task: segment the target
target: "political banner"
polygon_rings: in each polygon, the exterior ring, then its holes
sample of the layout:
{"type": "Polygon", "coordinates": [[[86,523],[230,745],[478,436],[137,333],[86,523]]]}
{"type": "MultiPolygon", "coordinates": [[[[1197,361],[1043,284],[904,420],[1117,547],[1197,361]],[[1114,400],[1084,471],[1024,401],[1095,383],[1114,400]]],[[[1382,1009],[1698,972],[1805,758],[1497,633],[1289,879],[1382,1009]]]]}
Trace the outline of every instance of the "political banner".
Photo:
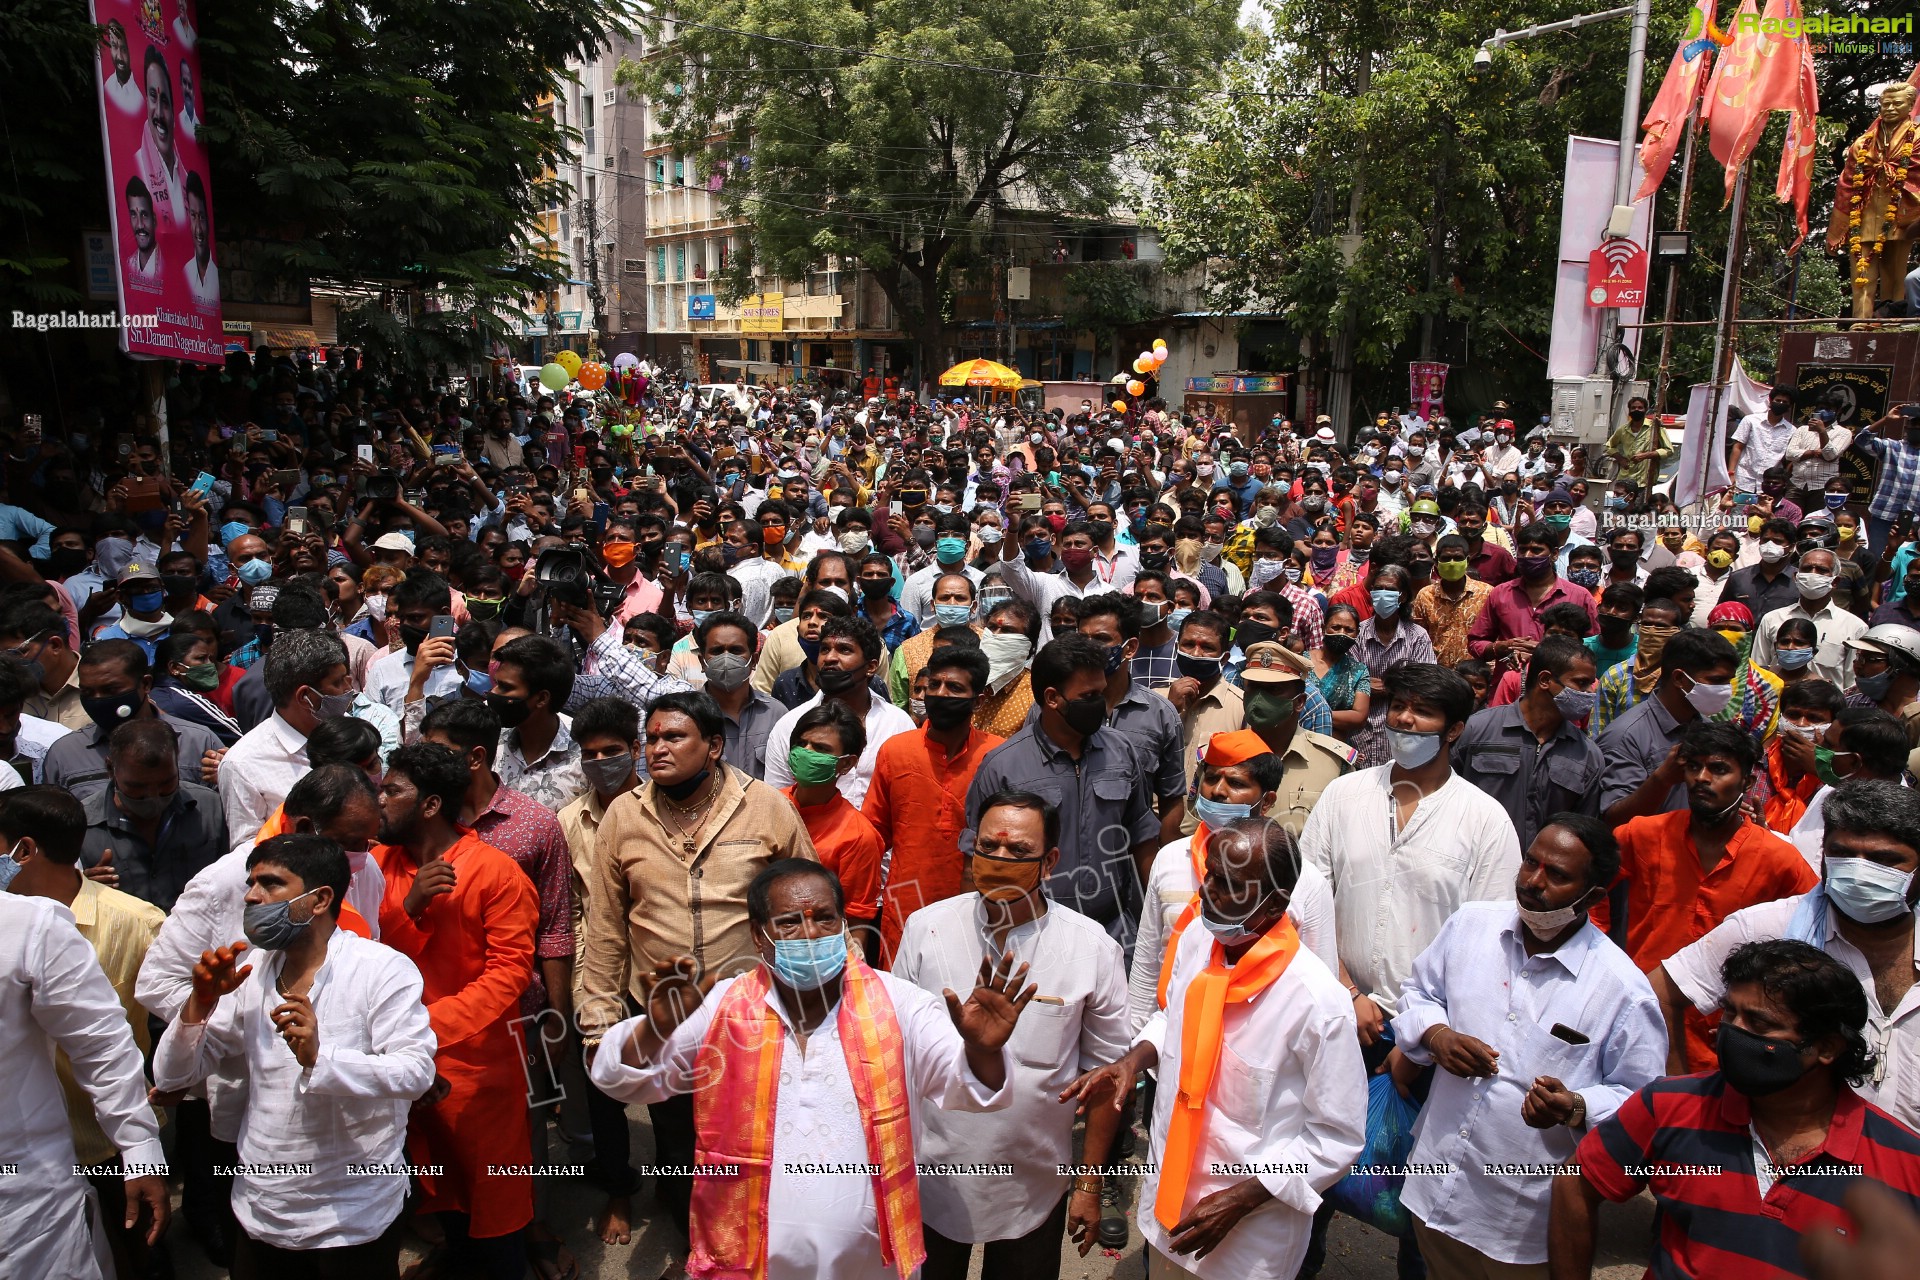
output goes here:
{"type": "Polygon", "coordinates": [[[122,349],[131,356],[216,364],[224,360],[224,342],[207,159],[199,110],[203,100],[192,0],[90,0],[94,21],[105,29],[99,53],[99,100],[121,317],[153,317],[152,327],[120,327],[122,349]]]}
{"type": "Polygon", "coordinates": [[[1444,412],[1444,395],[1449,366],[1445,363],[1424,361],[1409,363],[1409,403],[1411,412],[1427,421],[1444,412]]]}

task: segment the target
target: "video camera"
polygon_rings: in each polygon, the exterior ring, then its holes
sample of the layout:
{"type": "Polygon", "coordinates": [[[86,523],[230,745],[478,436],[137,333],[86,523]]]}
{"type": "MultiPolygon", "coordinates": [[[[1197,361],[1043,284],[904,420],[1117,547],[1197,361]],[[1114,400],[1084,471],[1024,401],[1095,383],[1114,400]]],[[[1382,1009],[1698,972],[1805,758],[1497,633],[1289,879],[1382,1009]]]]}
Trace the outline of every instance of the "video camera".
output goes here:
{"type": "Polygon", "coordinates": [[[566,547],[555,547],[541,553],[533,565],[534,578],[544,588],[549,599],[576,608],[592,608],[610,622],[624,599],[624,588],[603,575],[583,544],[576,543],[566,547]]]}

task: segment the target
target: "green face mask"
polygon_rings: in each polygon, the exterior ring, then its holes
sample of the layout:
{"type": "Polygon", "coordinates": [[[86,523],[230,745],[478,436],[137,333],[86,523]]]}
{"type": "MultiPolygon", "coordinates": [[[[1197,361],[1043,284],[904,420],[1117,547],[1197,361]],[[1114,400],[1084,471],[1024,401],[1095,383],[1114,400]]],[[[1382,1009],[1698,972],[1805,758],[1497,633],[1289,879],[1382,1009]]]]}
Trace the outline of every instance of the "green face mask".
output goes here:
{"type": "Polygon", "coordinates": [[[803,785],[818,785],[833,782],[838,772],[838,756],[817,751],[803,745],[795,745],[789,751],[789,768],[796,782],[803,785]]]}
{"type": "Polygon", "coordinates": [[[1440,579],[1450,582],[1463,580],[1467,576],[1468,568],[1468,562],[1463,560],[1436,561],[1435,572],[1440,579]]]}
{"type": "Polygon", "coordinates": [[[216,688],[219,682],[219,671],[216,664],[210,662],[191,666],[179,676],[180,681],[190,688],[206,693],[216,688]]]}
{"type": "Polygon", "coordinates": [[[1288,696],[1249,689],[1244,696],[1245,717],[1248,725],[1256,729],[1276,727],[1295,718],[1296,710],[1294,699],[1288,696]]]}
{"type": "Polygon", "coordinates": [[[1838,752],[1826,747],[1816,747],[1814,751],[1815,757],[1815,773],[1825,784],[1837,786],[1846,780],[1834,770],[1835,755],[1850,756],[1856,753],[1838,752]]]}
{"type": "Polygon", "coordinates": [[[1547,528],[1559,532],[1564,532],[1570,529],[1572,518],[1571,513],[1551,513],[1544,516],[1543,521],[1547,528]]]}

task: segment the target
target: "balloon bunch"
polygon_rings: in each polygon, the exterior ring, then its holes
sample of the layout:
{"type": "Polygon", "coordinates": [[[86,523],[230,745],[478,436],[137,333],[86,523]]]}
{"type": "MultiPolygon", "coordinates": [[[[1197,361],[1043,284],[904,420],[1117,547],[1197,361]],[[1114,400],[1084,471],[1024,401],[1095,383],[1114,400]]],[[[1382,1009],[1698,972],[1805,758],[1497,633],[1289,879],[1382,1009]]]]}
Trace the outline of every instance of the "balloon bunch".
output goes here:
{"type": "Polygon", "coordinates": [[[592,391],[599,390],[605,385],[610,371],[608,366],[599,362],[585,361],[576,351],[564,349],[556,353],[552,361],[541,368],[538,379],[542,386],[549,391],[558,392],[576,379],[583,390],[592,391]]]}
{"type": "MultiPolygon", "coordinates": [[[[1134,378],[1125,381],[1125,393],[1136,401],[1144,396],[1147,390],[1146,377],[1156,375],[1169,357],[1169,352],[1165,339],[1155,339],[1150,350],[1142,352],[1132,363],[1134,378]]],[[[1110,406],[1114,412],[1125,414],[1129,407],[1127,400],[1115,399],[1110,406]]],[[[1126,378],[1123,373],[1113,380],[1117,383],[1126,378]]]]}

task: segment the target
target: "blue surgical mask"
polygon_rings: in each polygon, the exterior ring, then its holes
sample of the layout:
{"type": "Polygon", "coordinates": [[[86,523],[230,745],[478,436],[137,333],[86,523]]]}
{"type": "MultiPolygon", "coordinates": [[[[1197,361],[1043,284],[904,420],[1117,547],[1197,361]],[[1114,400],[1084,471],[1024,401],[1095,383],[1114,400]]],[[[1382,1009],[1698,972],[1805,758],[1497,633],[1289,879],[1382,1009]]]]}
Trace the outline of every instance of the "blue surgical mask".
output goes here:
{"type": "Polygon", "coordinates": [[[1405,769],[1417,769],[1432,761],[1438,754],[1441,747],[1441,736],[1438,732],[1428,733],[1400,731],[1389,728],[1387,734],[1394,763],[1405,769]]]}
{"type": "Polygon", "coordinates": [[[489,672],[480,670],[469,670],[465,678],[465,686],[467,690],[476,696],[483,697],[492,691],[493,681],[489,672]]]}
{"type": "Polygon", "coordinates": [[[239,538],[247,535],[252,531],[250,526],[240,521],[231,521],[221,526],[219,536],[223,546],[227,545],[239,538]]]}
{"type": "Polygon", "coordinates": [[[1814,651],[1809,649],[1781,649],[1777,651],[1776,664],[1779,669],[1789,671],[1802,669],[1810,663],[1813,657],[1814,651]]]}
{"type": "Polygon", "coordinates": [[[815,991],[837,978],[844,970],[847,960],[846,938],[843,931],[822,937],[795,939],[770,939],[775,954],[769,966],[783,984],[797,991],[815,991]]]}
{"type": "Polygon", "coordinates": [[[247,585],[256,586],[266,582],[273,576],[273,566],[268,560],[256,558],[239,563],[235,567],[236,575],[247,585]]]}
{"type": "Polygon", "coordinates": [[[13,855],[20,845],[18,841],[4,856],[0,856],[0,892],[5,892],[12,881],[22,869],[22,864],[16,860],[13,855]]]}
{"type": "Polygon", "coordinates": [[[936,620],[941,627],[967,625],[972,620],[973,606],[965,604],[936,604],[934,607],[936,620]]]}
{"type": "Polygon", "coordinates": [[[128,605],[134,613],[144,613],[156,611],[164,605],[164,594],[161,590],[134,594],[128,596],[128,605]]]}
{"type": "Polygon", "coordinates": [[[1832,857],[1825,862],[1826,892],[1836,908],[1850,919],[1863,924],[1883,923],[1909,911],[1908,895],[1914,878],[1912,872],[1901,872],[1861,857],[1832,857]]]}
{"type": "Polygon", "coordinates": [[[1373,590],[1369,594],[1373,610],[1376,616],[1389,619],[1395,617],[1401,609],[1401,593],[1394,590],[1373,590]]]}
{"type": "Polygon", "coordinates": [[[772,612],[776,623],[784,623],[792,620],[795,614],[795,609],[791,607],[775,607],[772,612]]]}
{"type": "Polygon", "coordinates": [[[1217,919],[1204,908],[1204,898],[1202,898],[1203,908],[1197,913],[1201,923],[1223,946],[1235,946],[1250,942],[1262,935],[1246,928],[1247,922],[1259,915],[1265,899],[1246,914],[1235,920],[1225,921],[1217,919]]]}
{"type": "Polygon", "coordinates": [[[1168,614],[1166,620],[1169,627],[1177,635],[1185,620],[1194,611],[1186,608],[1177,608],[1168,614]]]}
{"type": "Polygon", "coordinates": [[[695,628],[699,627],[715,611],[709,610],[694,609],[689,611],[692,623],[695,628]]]}
{"type": "Polygon", "coordinates": [[[937,559],[948,564],[964,559],[967,547],[967,539],[954,536],[946,536],[938,539],[935,548],[937,559]]]}
{"type": "Polygon", "coordinates": [[[1037,564],[1046,561],[1052,554],[1052,544],[1050,539],[1042,538],[1037,538],[1027,543],[1023,548],[1023,555],[1030,564],[1037,564]]]}
{"type": "Polygon", "coordinates": [[[1233,822],[1252,815],[1252,805],[1212,800],[1204,796],[1198,796],[1194,805],[1196,817],[1211,830],[1220,831],[1233,822]]]}

